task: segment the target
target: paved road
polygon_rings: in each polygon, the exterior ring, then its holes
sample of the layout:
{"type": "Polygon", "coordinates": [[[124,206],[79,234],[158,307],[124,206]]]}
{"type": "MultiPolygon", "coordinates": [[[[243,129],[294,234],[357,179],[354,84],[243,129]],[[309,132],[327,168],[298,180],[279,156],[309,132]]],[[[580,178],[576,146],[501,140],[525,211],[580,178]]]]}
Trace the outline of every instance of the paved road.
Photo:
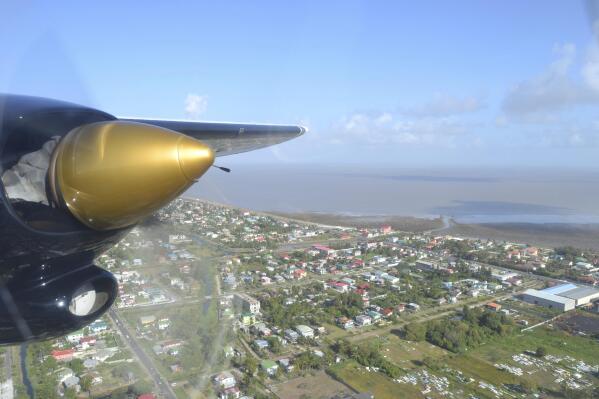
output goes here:
{"type": "Polygon", "coordinates": [[[0,385],[0,399],[14,399],[14,390],[12,378],[12,347],[7,347],[4,358],[5,374],[5,379],[0,385]]]}
{"type": "Polygon", "coordinates": [[[114,309],[110,309],[108,313],[112,320],[113,320],[124,340],[138,359],[140,364],[145,367],[150,375],[159,391],[159,393],[163,398],[170,399],[177,399],[177,398],[167,381],[156,368],[152,360],[143,350],[136,340],[133,334],[131,334],[125,323],[120,318],[118,314],[114,309]]]}

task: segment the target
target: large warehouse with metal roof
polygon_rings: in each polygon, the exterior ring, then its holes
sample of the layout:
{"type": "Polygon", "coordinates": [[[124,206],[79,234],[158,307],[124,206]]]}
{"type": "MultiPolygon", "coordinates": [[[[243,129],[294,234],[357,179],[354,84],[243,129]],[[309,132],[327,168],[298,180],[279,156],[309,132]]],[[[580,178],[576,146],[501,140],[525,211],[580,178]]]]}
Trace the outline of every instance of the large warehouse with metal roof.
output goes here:
{"type": "Polygon", "coordinates": [[[588,304],[595,299],[599,298],[599,290],[586,286],[580,286],[570,283],[564,283],[542,290],[528,289],[523,293],[522,298],[525,302],[556,309],[563,311],[567,311],[573,309],[578,306],[588,304]]]}

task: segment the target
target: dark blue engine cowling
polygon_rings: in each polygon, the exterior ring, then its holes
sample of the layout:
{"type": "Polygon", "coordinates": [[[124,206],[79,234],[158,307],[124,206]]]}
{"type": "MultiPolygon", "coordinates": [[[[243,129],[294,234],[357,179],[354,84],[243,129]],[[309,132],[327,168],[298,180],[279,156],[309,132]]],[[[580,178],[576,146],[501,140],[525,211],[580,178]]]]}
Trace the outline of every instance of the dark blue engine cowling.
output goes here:
{"type": "MultiPolygon", "coordinates": [[[[34,339],[43,339],[58,336],[80,328],[94,320],[110,307],[117,295],[117,283],[112,274],[93,265],[94,258],[115,244],[127,233],[128,229],[105,232],[94,231],[81,224],[65,211],[36,203],[15,200],[8,197],[4,186],[0,178],[0,344],[9,344],[34,339]],[[98,303],[90,305],[85,314],[75,314],[69,308],[74,296],[82,287],[89,291],[93,288],[98,303]]],[[[39,149],[50,137],[62,137],[74,128],[83,124],[116,119],[109,114],[93,109],[59,101],[24,96],[0,95],[0,176],[18,162],[23,155],[39,149]]]]}
{"type": "Polygon", "coordinates": [[[95,320],[111,306],[118,292],[118,286],[113,274],[93,265],[80,267],[54,276],[38,276],[38,281],[16,278],[0,289],[0,344],[8,344],[25,340],[44,339],[60,336],[81,328],[95,320]],[[95,301],[85,314],[77,314],[73,310],[74,298],[81,286],[94,291],[95,301]]]}

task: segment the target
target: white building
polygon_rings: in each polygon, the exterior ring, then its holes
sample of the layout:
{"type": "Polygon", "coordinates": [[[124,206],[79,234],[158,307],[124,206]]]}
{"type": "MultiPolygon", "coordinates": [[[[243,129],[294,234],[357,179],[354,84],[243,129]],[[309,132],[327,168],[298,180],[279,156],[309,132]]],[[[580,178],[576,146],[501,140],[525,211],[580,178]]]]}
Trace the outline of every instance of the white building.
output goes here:
{"type": "Polygon", "coordinates": [[[295,329],[302,337],[307,338],[313,338],[314,336],[314,331],[311,327],[304,325],[297,325],[295,329]]]}
{"type": "Polygon", "coordinates": [[[260,302],[256,299],[246,294],[242,293],[235,293],[236,297],[237,297],[239,302],[241,302],[243,309],[243,310],[251,313],[254,314],[260,313],[260,302]]]}
{"type": "Polygon", "coordinates": [[[561,296],[559,296],[543,290],[528,289],[523,293],[522,298],[525,302],[550,308],[554,308],[562,311],[566,311],[571,310],[575,308],[576,304],[575,300],[561,296]]]}
{"type": "Polygon", "coordinates": [[[595,299],[599,298],[599,290],[591,287],[583,286],[578,286],[574,284],[569,283],[559,285],[543,290],[543,291],[551,293],[556,295],[574,300],[576,306],[579,306],[587,304],[591,302],[595,299]]]}
{"type": "Polygon", "coordinates": [[[356,324],[360,326],[364,326],[371,325],[372,323],[372,319],[370,316],[366,315],[359,315],[355,317],[356,324]]]}

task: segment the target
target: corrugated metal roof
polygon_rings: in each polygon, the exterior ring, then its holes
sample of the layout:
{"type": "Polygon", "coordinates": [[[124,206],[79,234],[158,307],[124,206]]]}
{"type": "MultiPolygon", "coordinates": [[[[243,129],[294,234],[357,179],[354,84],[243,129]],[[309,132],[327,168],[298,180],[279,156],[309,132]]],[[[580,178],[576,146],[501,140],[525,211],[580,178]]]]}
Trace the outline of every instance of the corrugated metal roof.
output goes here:
{"type": "Polygon", "coordinates": [[[585,297],[599,294],[599,290],[589,287],[579,286],[573,289],[565,291],[559,293],[559,296],[561,296],[577,300],[585,297]]]}
{"type": "Polygon", "coordinates": [[[566,305],[574,306],[576,302],[572,299],[556,295],[546,292],[546,290],[541,290],[541,291],[533,289],[527,289],[524,294],[559,303],[566,305]]]}
{"type": "Polygon", "coordinates": [[[541,291],[546,293],[558,295],[563,292],[575,289],[578,287],[574,284],[570,283],[566,283],[564,284],[560,284],[553,287],[547,288],[541,291]]]}

